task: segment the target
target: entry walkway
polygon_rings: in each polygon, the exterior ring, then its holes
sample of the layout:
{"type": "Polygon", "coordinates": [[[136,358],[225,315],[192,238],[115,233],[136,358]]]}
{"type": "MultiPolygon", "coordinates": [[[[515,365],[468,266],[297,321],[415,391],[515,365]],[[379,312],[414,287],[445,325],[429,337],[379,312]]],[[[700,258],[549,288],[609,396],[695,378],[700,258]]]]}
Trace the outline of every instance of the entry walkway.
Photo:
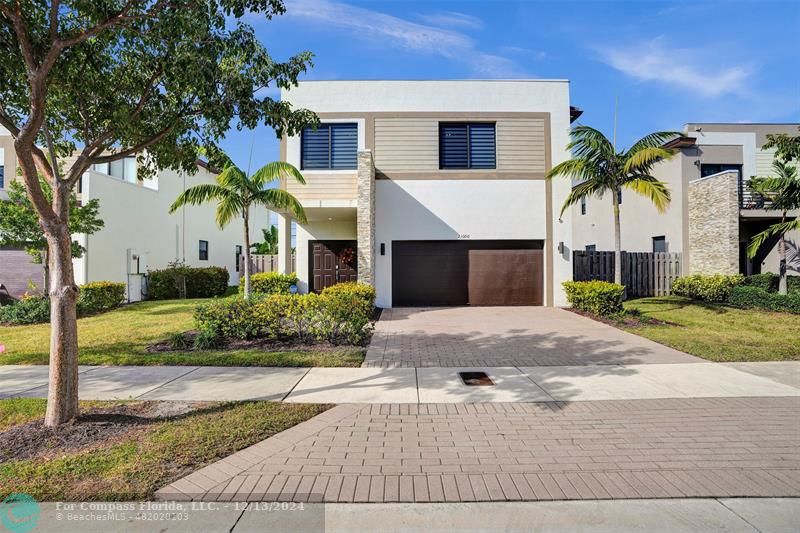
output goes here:
{"type": "Polygon", "coordinates": [[[564,309],[541,307],[455,307],[451,308],[401,308],[385,309],[378,322],[363,367],[453,367],[476,366],[491,367],[564,366],[614,364],[650,364],[703,362],[703,360],[564,309]]]}
{"type": "MultiPolygon", "coordinates": [[[[253,367],[80,367],[80,398],[90,400],[131,399],[204,401],[265,400],[318,403],[447,403],[584,401],[669,398],[800,397],[800,362],[712,363],[509,367],[429,368],[283,368],[253,367]],[[494,384],[486,386],[467,386],[460,377],[459,371],[485,371],[494,384]]],[[[0,366],[0,397],[47,397],[47,366],[0,366]]]]}

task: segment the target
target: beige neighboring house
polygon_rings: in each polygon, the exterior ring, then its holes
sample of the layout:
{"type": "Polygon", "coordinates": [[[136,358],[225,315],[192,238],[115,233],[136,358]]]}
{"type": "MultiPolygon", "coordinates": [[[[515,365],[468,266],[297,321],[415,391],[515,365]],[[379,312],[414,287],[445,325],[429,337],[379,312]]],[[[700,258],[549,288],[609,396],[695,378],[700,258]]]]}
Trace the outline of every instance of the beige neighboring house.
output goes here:
{"type": "MultiPolygon", "coordinates": [[[[282,140],[281,157],[302,170],[307,186],[289,182],[282,185],[303,203],[309,223],[297,224],[296,241],[297,271],[301,292],[315,292],[341,281],[358,280],[375,285],[379,307],[446,305],[566,305],[561,282],[572,278],[571,249],[572,231],[569,213],[559,220],[557,209],[569,192],[569,182],[544,180],[547,170],[568,157],[567,147],[570,123],[578,111],[570,107],[569,84],[566,80],[346,80],[301,82],[298,87],[282,91],[282,99],[297,108],[308,108],[320,115],[321,127],[282,140]]],[[[281,271],[289,271],[288,244],[292,220],[283,214],[280,220],[281,271]]]]}
{"type": "MultiPolygon", "coordinates": [[[[648,200],[632,192],[623,191],[620,209],[622,249],[630,252],[659,251],[682,253],[683,273],[743,273],[778,272],[776,241],[766,247],[752,260],[746,257],[746,246],[751,237],[780,219],[780,212],[770,209],[769,203],[748,191],[747,182],[751,177],[772,175],[774,150],[762,150],[768,133],[798,134],[798,124],[748,124],[688,123],[680,136],[666,145],[676,150],[675,157],[656,164],[653,175],[668,184],[673,200],[666,213],[659,213],[648,200]]],[[[613,222],[610,199],[592,197],[585,202],[573,206],[573,241],[578,249],[613,250],[613,222]]],[[[800,275],[800,233],[794,232],[788,235],[789,274],[800,275]]]]}
{"type": "MultiPolygon", "coordinates": [[[[173,171],[161,171],[152,179],[137,180],[137,161],[132,157],[108,164],[96,165],[84,174],[78,188],[78,199],[85,201],[98,198],[100,207],[99,215],[105,226],[93,235],[77,235],[73,237],[87,250],[83,257],[72,260],[77,284],[103,280],[125,282],[128,286],[128,300],[133,301],[141,299],[142,278],[148,269],[160,269],[175,261],[181,261],[190,266],[217,266],[227,268],[230,274],[230,285],[237,285],[239,281],[238,269],[243,243],[243,223],[236,217],[225,229],[219,229],[215,222],[215,203],[184,207],[173,214],[168,213],[169,207],[184,189],[197,184],[214,182],[216,174],[200,161],[195,175],[186,175],[173,171]]],[[[19,295],[27,289],[29,281],[41,287],[41,266],[31,264],[29,256],[20,250],[0,249],[0,282],[7,286],[12,295],[19,295]]],[[[0,190],[7,188],[11,178],[16,179],[16,168],[12,137],[6,132],[0,132],[0,146],[5,156],[5,182],[0,190]]],[[[251,224],[254,240],[259,240],[261,228],[269,225],[269,212],[265,209],[253,213],[254,220],[251,224]]]]}

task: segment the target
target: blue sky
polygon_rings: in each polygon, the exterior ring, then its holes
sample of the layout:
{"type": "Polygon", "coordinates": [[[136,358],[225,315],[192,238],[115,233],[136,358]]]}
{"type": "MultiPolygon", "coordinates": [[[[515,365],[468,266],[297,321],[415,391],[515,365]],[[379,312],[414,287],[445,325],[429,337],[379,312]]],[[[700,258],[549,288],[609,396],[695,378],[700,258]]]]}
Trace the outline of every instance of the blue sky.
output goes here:
{"type": "MultiPolygon", "coordinates": [[[[797,34],[800,29],[800,2],[756,1],[693,2],[633,1],[505,1],[501,0],[437,1],[374,0],[370,1],[287,0],[287,14],[269,21],[249,15],[248,19],[275,60],[283,60],[304,49],[315,53],[314,67],[303,79],[452,79],[475,78],[565,78],[571,81],[571,103],[585,110],[580,122],[612,133],[615,97],[619,102],[617,143],[627,145],[643,134],[656,130],[678,130],[687,122],[800,122],[800,61],[797,54],[797,34]]],[[[252,145],[252,168],[278,158],[278,143],[271,129],[261,127],[255,131],[231,131],[223,146],[240,166],[247,169],[252,145]]]]}

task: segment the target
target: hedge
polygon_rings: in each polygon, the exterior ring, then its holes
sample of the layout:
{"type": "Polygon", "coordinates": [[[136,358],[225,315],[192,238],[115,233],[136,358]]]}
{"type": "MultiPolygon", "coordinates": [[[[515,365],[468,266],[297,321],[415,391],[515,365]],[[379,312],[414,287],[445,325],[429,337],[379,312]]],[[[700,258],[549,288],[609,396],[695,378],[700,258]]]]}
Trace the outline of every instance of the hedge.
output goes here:
{"type": "MultiPolygon", "coordinates": [[[[779,284],[779,276],[774,273],[764,273],[747,276],[744,279],[744,284],[750,286],[757,287],[769,292],[777,292],[779,284]]],[[[789,275],[787,278],[787,289],[789,293],[800,292],[800,276],[789,275]]]]}
{"type": "Polygon", "coordinates": [[[767,310],[800,314],[800,292],[791,293],[784,295],[768,291],[760,287],[756,286],[741,285],[733,288],[730,292],[728,303],[734,306],[744,308],[754,308],[767,310]]]}
{"type": "Polygon", "coordinates": [[[190,267],[179,265],[174,265],[164,269],[148,271],[147,282],[147,299],[158,300],[184,298],[206,298],[224,295],[227,291],[230,276],[226,268],[218,267],[190,267]]]}
{"type": "MultiPolygon", "coordinates": [[[[275,272],[263,272],[251,275],[251,292],[254,294],[262,294],[266,295],[275,294],[290,294],[290,287],[298,284],[298,278],[296,274],[282,274],[275,272]]],[[[244,281],[242,278],[239,285],[239,294],[243,294],[244,290],[244,281]]]]}
{"type": "Polygon", "coordinates": [[[728,299],[731,289],[736,286],[741,285],[744,281],[743,275],[724,275],[722,274],[710,275],[694,274],[696,275],[684,276],[674,279],[671,290],[672,294],[688,297],[694,299],[712,302],[724,302],[728,299]]]}
{"type": "MultiPolygon", "coordinates": [[[[77,302],[77,316],[85,316],[102,312],[115,308],[125,301],[125,283],[119,282],[99,281],[81,285],[77,302]]],[[[16,325],[43,323],[48,322],[50,318],[50,301],[47,296],[36,295],[34,296],[25,296],[13,304],[0,307],[0,323],[16,325]]]]}
{"type": "Polygon", "coordinates": [[[374,289],[352,285],[334,290],[327,290],[320,294],[293,295],[281,294],[265,295],[255,294],[248,300],[239,297],[215,301],[199,306],[194,313],[195,327],[206,337],[242,339],[255,339],[296,340],[301,342],[326,341],[336,344],[364,344],[368,339],[372,329],[371,323],[374,301],[374,289]]]}
{"type": "Polygon", "coordinates": [[[568,281],[561,283],[565,290],[568,302],[575,308],[600,316],[608,316],[618,314],[623,311],[624,286],[618,284],[596,280],[594,281],[568,281]]]}

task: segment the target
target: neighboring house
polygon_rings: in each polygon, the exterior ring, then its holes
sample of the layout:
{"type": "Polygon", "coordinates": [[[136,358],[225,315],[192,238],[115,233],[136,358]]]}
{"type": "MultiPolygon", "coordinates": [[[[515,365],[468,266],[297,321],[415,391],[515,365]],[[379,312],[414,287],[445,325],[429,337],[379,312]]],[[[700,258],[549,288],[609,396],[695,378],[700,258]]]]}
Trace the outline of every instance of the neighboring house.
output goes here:
{"type": "MultiPolygon", "coordinates": [[[[134,157],[109,164],[97,165],[84,174],[78,188],[79,200],[99,199],[100,208],[99,215],[105,226],[93,235],[76,235],[76,240],[87,250],[83,256],[73,261],[76,283],[81,284],[98,280],[119,281],[128,283],[129,300],[134,301],[140,298],[141,275],[152,269],[165,268],[170,262],[181,261],[190,266],[219,266],[229,269],[231,285],[238,285],[238,257],[243,247],[243,227],[240,219],[235,219],[224,229],[219,229],[215,223],[215,203],[185,207],[172,214],[168,213],[169,207],[183,190],[196,184],[213,182],[215,175],[204,163],[198,161],[198,172],[191,176],[172,171],[161,171],[152,179],[137,180],[137,164],[134,157]]],[[[0,250],[0,283],[24,288],[28,282],[15,273],[24,272],[37,286],[41,286],[41,274],[31,276],[28,256],[15,250],[0,250]]],[[[261,227],[268,227],[269,211],[255,212],[251,228],[254,237],[259,237],[261,227]]],[[[6,137],[0,137],[0,146],[5,146],[6,162],[10,156],[6,137]]],[[[16,175],[6,171],[6,187],[9,175],[16,175]]]]}
{"type": "MultiPolygon", "coordinates": [[[[746,257],[746,246],[751,237],[780,219],[780,214],[748,190],[747,182],[751,177],[772,175],[773,150],[762,150],[768,133],[798,134],[798,124],[715,124],[691,123],[684,126],[683,135],[666,144],[677,151],[673,158],[659,163],[654,167],[654,176],[667,183],[672,195],[671,205],[665,213],[659,213],[648,200],[632,192],[623,191],[620,209],[622,249],[628,251],[665,251],[682,253],[683,271],[693,273],[741,273],[778,272],[776,240],[752,260],[746,257]]],[[[573,237],[577,249],[613,250],[613,222],[610,199],[593,197],[573,208],[573,237]]],[[[793,262],[800,240],[800,233],[789,233],[789,273],[800,273],[798,259],[793,262]]]]}
{"type": "MultiPolygon", "coordinates": [[[[296,243],[297,269],[301,292],[318,291],[337,282],[357,279],[375,286],[380,307],[440,305],[566,305],[561,282],[572,278],[571,252],[572,232],[569,212],[560,220],[557,214],[571,186],[566,180],[545,181],[544,176],[552,166],[568,158],[567,146],[571,115],[567,80],[383,81],[311,81],[282,92],[282,99],[297,108],[308,108],[320,115],[321,126],[282,140],[281,159],[300,167],[308,185],[289,182],[282,185],[303,202],[309,223],[297,225],[296,243]]],[[[287,272],[291,220],[285,214],[279,219],[281,268],[287,272]]]]}

